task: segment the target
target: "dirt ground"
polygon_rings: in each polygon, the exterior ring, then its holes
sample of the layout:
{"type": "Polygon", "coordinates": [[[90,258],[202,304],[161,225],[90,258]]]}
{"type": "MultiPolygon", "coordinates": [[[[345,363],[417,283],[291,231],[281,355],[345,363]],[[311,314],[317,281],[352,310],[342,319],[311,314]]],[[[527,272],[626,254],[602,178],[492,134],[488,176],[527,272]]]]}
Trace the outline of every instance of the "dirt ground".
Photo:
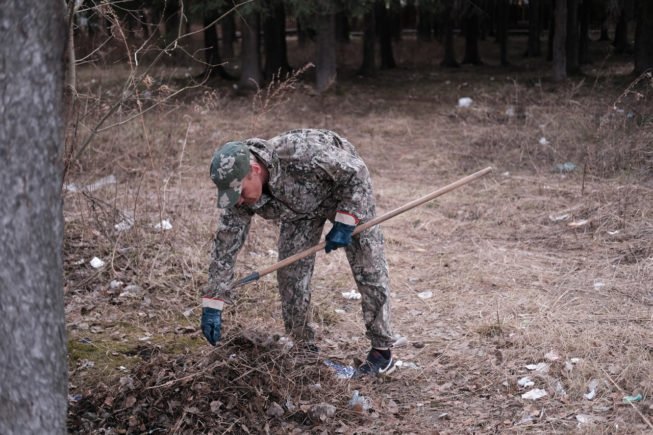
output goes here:
{"type": "MultiPolygon", "coordinates": [[[[515,66],[505,69],[491,65],[445,70],[434,64],[415,64],[428,50],[416,42],[397,55],[400,68],[364,80],[355,76],[353,67],[343,68],[337,88],[316,96],[305,82],[291,80],[253,96],[237,96],[230,84],[196,87],[166,100],[183,82],[154,75],[155,81],[141,90],[143,102],[162,101],[160,105],[129,122],[139,105],[126,100],[104,126],[118,124],[101,132],[67,172],[65,195],[65,289],[70,371],[70,433],[648,433],[653,432],[653,144],[653,84],[648,77],[634,85],[625,61],[601,55],[585,74],[559,86],[548,80],[549,71],[515,53],[515,66]],[[206,344],[199,331],[200,293],[206,283],[211,241],[219,214],[207,169],[213,148],[230,139],[268,137],[297,127],[331,128],[356,144],[372,173],[379,215],[490,165],[493,173],[383,224],[392,288],[391,304],[393,327],[398,340],[393,354],[402,364],[389,379],[340,380],[323,362],[328,358],[348,365],[368,352],[359,302],[342,296],[355,287],[343,252],[318,255],[313,283],[313,318],[318,331],[319,356],[303,354],[285,338],[274,273],[241,289],[237,302],[224,311],[224,341],[215,349],[206,344]],[[365,406],[350,406],[355,390],[367,399],[365,406]],[[470,108],[457,107],[460,97],[473,98],[470,108]],[[539,389],[547,394],[535,400],[527,398],[539,389]],[[91,258],[104,260],[104,266],[93,268],[91,258]]],[[[81,97],[69,143],[79,144],[117,98],[127,70],[122,66],[80,70],[81,97]]],[[[240,277],[276,262],[276,223],[255,218],[248,241],[239,256],[237,272],[240,277]]],[[[165,68],[169,77],[183,77],[196,70],[165,68]]],[[[293,53],[292,63],[299,66],[305,54],[293,53]]],[[[357,48],[348,47],[339,54],[354,57],[357,48]]]]}

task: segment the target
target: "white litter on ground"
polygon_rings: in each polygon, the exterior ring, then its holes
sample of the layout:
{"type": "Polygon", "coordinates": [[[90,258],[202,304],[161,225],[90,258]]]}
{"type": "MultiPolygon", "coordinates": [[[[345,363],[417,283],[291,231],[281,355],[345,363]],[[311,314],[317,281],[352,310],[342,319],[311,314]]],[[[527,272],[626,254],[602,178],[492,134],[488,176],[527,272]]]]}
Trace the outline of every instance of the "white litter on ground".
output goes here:
{"type": "Polygon", "coordinates": [[[528,400],[537,400],[547,395],[547,393],[544,389],[535,389],[531,390],[521,395],[522,398],[528,400]]]}
{"type": "Polygon", "coordinates": [[[352,300],[357,300],[361,299],[361,294],[359,293],[355,290],[351,290],[350,292],[342,292],[342,296],[347,299],[352,300]]]}
{"type": "Polygon", "coordinates": [[[173,228],[172,225],[168,219],[165,219],[158,223],[153,227],[157,230],[169,230],[173,228]]]}
{"type": "Polygon", "coordinates": [[[473,102],[473,101],[471,98],[467,97],[461,97],[463,98],[459,98],[457,106],[463,108],[467,108],[471,106],[473,102]]]}
{"type": "Polygon", "coordinates": [[[534,386],[536,384],[528,377],[523,377],[517,381],[517,384],[521,387],[526,388],[534,386]]]}
{"type": "Polygon", "coordinates": [[[74,183],[64,185],[64,190],[72,192],[76,192],[83,191],[92,192],[108,185],[115,184],[118,182],[114,174],[101,178],[92,183],[85,186],[79,186],[74,183]]]}
{"type": "Polygon", "coordinates": [[[103,267],[105,264],[105,262],[97,257],[93,257],[94,258],[90,261],[90,265],[94,268],[97,269],[103,267]]]}

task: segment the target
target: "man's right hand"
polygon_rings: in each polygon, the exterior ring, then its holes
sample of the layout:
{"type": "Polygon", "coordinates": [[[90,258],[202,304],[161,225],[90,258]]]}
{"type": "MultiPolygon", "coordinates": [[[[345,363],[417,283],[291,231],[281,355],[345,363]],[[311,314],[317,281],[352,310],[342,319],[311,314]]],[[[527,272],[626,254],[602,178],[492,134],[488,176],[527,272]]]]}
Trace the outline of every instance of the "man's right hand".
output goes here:
{"type": "Polygon", "coordinates": [[[203,298],[203,304],[201,320],[201,327],[203,334],[210,344],[215,346],[221,337],[222,315],[222,310],[224,302],[222,300],[209,298],[203,298]]]}

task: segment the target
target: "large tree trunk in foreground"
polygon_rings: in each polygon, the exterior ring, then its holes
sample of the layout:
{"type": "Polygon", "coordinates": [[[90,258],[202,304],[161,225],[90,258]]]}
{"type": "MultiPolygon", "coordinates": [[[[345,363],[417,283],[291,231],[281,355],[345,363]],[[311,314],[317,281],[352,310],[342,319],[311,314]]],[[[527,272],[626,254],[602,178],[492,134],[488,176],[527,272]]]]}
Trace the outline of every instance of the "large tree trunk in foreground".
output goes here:
{"type": "Polygon", "coordinates": [[[1,64],[0,74],[3,78],[0,133],[0,193],[0,257],[3,263],[0,272],[0,433],[4,435],[23,434],[66,434],[67,379],[66,346],[63,299],[62,248],[63,241],[62,188],[62,167],[61,163],[63,136],[62,120],[63,56],[66,39],[62,1],[35,2],[3,2],[2,15],[0,58],[12,60],[1,64]]]}
{"type": "Polygon", "coordinates": [[[567,0],[556,0],[554,15],[554,29],[552,53],[553,61],[553,79],[556,81],[561,81],[567,79],[566,54],[567,15],[567,0]]]}

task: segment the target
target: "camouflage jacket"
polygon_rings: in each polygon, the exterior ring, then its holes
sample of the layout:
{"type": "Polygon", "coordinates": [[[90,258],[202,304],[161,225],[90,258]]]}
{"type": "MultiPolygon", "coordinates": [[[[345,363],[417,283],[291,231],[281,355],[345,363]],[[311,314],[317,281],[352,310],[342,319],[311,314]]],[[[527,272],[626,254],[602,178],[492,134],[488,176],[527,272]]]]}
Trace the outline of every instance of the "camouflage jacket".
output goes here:
{"type": "Polygon", "coordinates": [[[213,247],[212,260],[209,269],[209,280],[204,296],[231,299],[230,288],[233,278],[236,258],[247,236],[252,216],[256,214],[264,218],[285,221],[320,218],[333,219],[337,211],[343,211],[353,215],[362,222],[374,217],[374,200],[371,182],[367,167],[351,143],[332,132],[325,130],[304,129],[290,131],[269,140],[251,139],[246,141],[250,150],[269,170],[269,180],[259,201],[253,205],[241,205],[225,209],[220,217],[213,247]]]}

